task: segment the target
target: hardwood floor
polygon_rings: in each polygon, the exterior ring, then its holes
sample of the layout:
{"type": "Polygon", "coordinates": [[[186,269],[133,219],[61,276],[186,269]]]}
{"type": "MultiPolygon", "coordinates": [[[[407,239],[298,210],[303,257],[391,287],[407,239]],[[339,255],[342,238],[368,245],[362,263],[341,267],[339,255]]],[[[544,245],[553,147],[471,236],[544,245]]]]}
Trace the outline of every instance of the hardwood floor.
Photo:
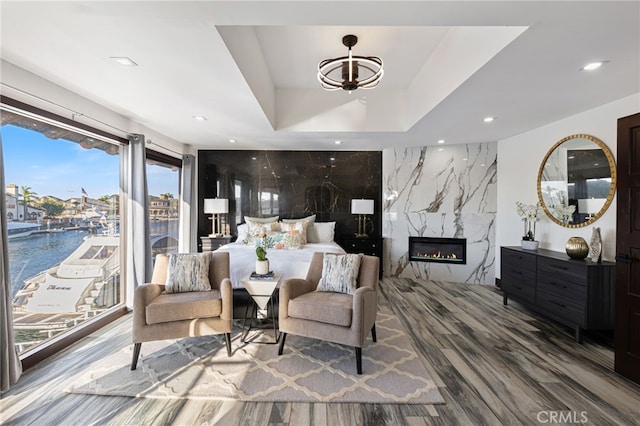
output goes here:
{"type": "Polygon", "coordinates": [[[263,424],[286,425],[458,425],[547,424],[585,423],[596,425],[640,425],[640,387],[613,372],[613,350],[586,337],[583,345],[574,342],[572,331],[534,316],[512,302],[506,307],[502,305],[502,294],[492,287],[388,278],[381,282],[380,304],[389,306],[400,319],[444,397],[447,404],[435,406],[359,404],[248,403],[228,401],[160,400],[66,394],[64,391],[85,366],[130,344],[131,315],[127,315],[106,329],[92,335],[52,358],[27,371],[16,386],[2,396],[0,403],[0,422],[9,425],[258,425],[263,424]]]}

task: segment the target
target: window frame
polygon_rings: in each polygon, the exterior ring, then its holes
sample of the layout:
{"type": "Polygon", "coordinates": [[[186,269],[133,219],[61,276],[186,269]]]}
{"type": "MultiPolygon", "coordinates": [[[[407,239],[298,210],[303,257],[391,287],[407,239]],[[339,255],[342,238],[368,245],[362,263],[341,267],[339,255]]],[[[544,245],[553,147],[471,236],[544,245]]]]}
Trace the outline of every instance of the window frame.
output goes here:
{"type": "MultiPolygon", "coordinates": [[[[127,289],[126,276],[122,275],[124,282],[120,289],[120,303],[114,306],[102,314],[48,340],[37,346],[22,353],[19,357],[24,371],[43,360],[65,349],[74,343],[109,324],[126,314],[128,310],[126,303],[126,293],[127,289]]],[[[6,96],[0,95],[0,110],[10,112],[30,119],[39,122],[55,126],[108,143],[118,146],[125,146],[129,145],[128,139],[110,133],[28,104],[6,96]]],[[[126,262],[123,251],[121,251],[121,266],[126,262]]],[[[120,193],[120,203],[124,201],[120,193]]],[[[121,176],[122,170],[118,170],[121,176]]]]}

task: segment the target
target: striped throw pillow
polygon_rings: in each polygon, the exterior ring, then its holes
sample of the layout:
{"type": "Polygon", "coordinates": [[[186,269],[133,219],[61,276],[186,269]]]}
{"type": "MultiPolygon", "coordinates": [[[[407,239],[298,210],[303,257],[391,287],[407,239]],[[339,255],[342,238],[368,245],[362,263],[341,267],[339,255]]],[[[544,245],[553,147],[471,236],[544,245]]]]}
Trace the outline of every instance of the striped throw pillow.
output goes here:
{"type": "Polygon", "coordinates": [[[332,292],[336,292],[349,294],[353,294],[357,287],[357,280],[359,273],[360,264],[362,256],[361,254],[347,254],[341,255],[326,253],[324,254],[322,275],[317,287],[315,291],[332,292]]]}

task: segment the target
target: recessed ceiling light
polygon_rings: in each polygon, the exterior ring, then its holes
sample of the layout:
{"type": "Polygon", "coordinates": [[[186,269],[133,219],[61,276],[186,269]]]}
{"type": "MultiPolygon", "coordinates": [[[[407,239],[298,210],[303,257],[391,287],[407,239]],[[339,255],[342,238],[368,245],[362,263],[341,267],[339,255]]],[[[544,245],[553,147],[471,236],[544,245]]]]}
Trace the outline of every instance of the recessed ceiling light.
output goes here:
{"type": "Polygon", "coordinates": [[[203,116],[196,115],[192,117],[195,118],[193,119],[200,121],[206,121],[207,119],[207,118],[203,116]]]}
{"type": "Polygon", "coordinates": [[[124,66],[138,66],[138,64],[136,63],[131,59],[127,57],[111,57],[109,58],[124,66]]]}
{"type": "Polygon", "coordinates": [[[339,145],[343,142],[339,140],[335,140],[334,144],[337,145],[339,145]]]}
{"type": "Polygon", "coordinates": [[[443,148],[438,148],[438,151],[442,151],[445,149],[443,148]]]}
{"type": "Polygon", "coordinates": [[[439,144],[444,144],[445,142],[445,140],[443,139],[441,139],[436,142],[439,144]]]}
{"type": "Polygon", "coordinates": [[[597,62],[592,62],[587,64],[580,69],[583,71],[591,71],[595,70],[599,68],[607,62],[608,61],[595,61],[597,62]]]}
{"type": "Polygon", "coordinates": [[[236,143],[236,140],[234,139],[229,139],[229,141],[227,142],[232,143],[236,143]]]}
{"type": "Polygon", "coordinates": [[[495,117],[489,116],[490,117],[486,117],[482,120],[486,123],[489,123],[494,121],[495,119],[495,117]]]}

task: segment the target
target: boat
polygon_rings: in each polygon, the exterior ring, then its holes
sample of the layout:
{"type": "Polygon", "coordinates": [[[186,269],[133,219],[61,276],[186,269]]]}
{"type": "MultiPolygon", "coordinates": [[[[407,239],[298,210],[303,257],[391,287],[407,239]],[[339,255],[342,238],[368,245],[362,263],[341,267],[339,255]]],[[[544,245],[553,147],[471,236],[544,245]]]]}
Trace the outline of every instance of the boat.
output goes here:
{"type": "Polygon", "coordinates": [[[11,222],[7,222],[7,230],[8,238],[11,239],[25,237],[29,236],[40,229],[40,225],[35,223],[17,222],[13,221],[11,222]]]}
{"type": "Polygon", "coordinates": [[[32,277],[26,279],[23,286],[16,294],[14,301],[14,312],[59,314],[64,313],[90,312],[109,307],[117,303],[119,296],[119,236],[110,236],[96,235],[85,238],[82,244],[69,256],[58,265],[41,272],[32,277]]]}
{"type": "MultiPolygon", "coordinates": [[[[120,302],[120,236],[114,233],[110,234],[91,234],[86,236],[78,248],[58,265],[52,267],[24,280],[24,284],[16,294],[13,301],[14,328],[17,332],[28,331],[30,338],[25,341],[15,339],[20,351],[38,344],[43,340],[64,331],[100,314],[120,302]],[[39,337],[33,339],[34,331],[39,337]]],[[[178,241],[172,237],[160,234],[152,234],[151,239],[153,255],[178,251],[178,241]]]]}

